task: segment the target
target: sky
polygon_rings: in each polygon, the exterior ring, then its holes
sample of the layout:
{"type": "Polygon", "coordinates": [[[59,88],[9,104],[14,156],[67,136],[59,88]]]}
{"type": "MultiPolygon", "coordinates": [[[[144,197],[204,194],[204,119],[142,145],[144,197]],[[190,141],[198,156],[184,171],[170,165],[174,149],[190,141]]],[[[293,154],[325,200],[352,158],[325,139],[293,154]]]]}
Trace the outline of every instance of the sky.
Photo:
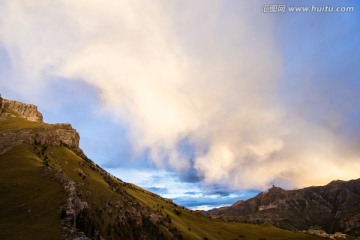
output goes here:
{"type": "Polygon", "coordinates": [[[193,209],[207,209],[231,204],[241,199],[247,199],[274,185],[289,189],[325,184],[336,179],[348,180],[360,177],[360,17],[360,1],[323,0],[289,1],[265,0],[254,1],[217,0],[209,1],[171,0],[136,1],[124,0],[67,0],[51,1],[1,0],[0,5],[0,92],[3,97],[35,104],[44,115],[44,120],[51,123],[64,122],[71,123],[81,135],[80,146],[92,160],[120,179],[137,184],[177,203],[193,209]]]}

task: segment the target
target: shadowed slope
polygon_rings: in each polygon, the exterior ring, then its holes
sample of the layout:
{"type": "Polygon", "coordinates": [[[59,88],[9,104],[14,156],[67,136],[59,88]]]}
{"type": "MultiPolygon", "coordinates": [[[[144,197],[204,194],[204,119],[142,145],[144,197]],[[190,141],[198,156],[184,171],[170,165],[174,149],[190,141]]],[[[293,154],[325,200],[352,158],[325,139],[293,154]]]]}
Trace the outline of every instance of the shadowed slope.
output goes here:
{"type": "Polygon", "coordinates": [[[66,199],[62,184],[52,177],[44,175],[42,160],[35,156],[28,146],[21,145],[4,154],[0,155],[0,214],[0,239],[12,239],[16,236],[17,239],[61,239],[61,228],[58,210],[60,203],[66,199]]]}

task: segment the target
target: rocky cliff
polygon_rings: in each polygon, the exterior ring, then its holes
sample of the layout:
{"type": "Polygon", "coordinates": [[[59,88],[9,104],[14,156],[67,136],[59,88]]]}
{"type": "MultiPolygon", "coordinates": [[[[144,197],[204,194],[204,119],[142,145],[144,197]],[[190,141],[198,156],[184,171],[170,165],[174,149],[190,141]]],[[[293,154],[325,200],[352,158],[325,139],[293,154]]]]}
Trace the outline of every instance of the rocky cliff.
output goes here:
{"type": "Polygon", "coordinates": [[[6,119],[10,120],[12,118],[22,118],[36,123],[32,124],[27,127],[12,131],[0,131],[0,154],[5,152],[18,145],[23,144],[39,144],[47,146],[50,145],[59,145],[63,144],[72,148],[78,148],[80,137],[76,130],[69,124],[47,124],[42,122],[42,114],[38,111],[36,106],[31,104],[27,104],[15,101],[3,99],[0,99],[1,108],[0,115],[0,119],[5,120],[1,123],[6,125],[6,119]]]}
{"type": "Polygon", "coordinates": [[[26,104],[21,102],[10,100],[4,99],[0,97],[0,118],[3,118],[9,116],[16,116],[35,122],[42,122],[43,118],[42,114],[37,110],[37,106],[30,104],[26,104]]]}
{"type": "Polygon", "coordinates": [[[26,129],[22,129],[17,131],[11,132],[7,132],[0,134],[0,154],[9,150],[15,146],[22,144],[28,144],[28,145],[37,143],[43,145],[59,145],[63,144],[68,146],[72,148],[78,148],[80,139],[79,135],[76,130],[72,128],[70,124],[52,124],[54,125],[40,126],[26,129]]]}

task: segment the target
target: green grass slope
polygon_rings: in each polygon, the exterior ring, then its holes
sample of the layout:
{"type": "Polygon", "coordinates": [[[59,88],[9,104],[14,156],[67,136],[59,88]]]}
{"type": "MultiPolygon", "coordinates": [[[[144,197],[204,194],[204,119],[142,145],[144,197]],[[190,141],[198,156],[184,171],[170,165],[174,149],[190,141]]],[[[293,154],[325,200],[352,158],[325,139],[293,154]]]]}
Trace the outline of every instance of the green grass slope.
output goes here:
{"type": "MultiPolygon", "coordinates": [[[[268,224],[262,225],[254,225],[224,222],[184,208],[132,184],[126,183],[110,175],[84,156],[79,149],[70,149],[66,146],[19,145],[7,152],[0,155],[0,239],[63,239],[64,210],[61,210],[68,198],[68,192],[64,191],[64,179],[75,182],[77,197],[89,206],[81,210],[74,221],[77,228],[92,239],[124,239],[150,239],[210,239],[228,240],[238,239],[261,240],[302,239],[307,240],[324,239],[315,236],[278,229],[268,224]]],[[[11,118],[0,121],[0,135],[9,131],[15,131],[25,128],[32,128],[40,125],[17,118],[11,118]]]]}
{"type": "Polygon", "coordinates": [[[12,118],[2,119],[0,121],[0,134],[2,134],[8,132],[12,132],[17,131],[22,129],[26,129],[33,128],[41,126],[51,126],[51,125],[43,123],[32,122],[22,118],[16,117],[10,117],[12,118]]]}
{"type": "Polygon", "coordinates": [[[4,154],[0,155],[0,239],[61,239],[61,228],[59,216],[57,212],[60,204],[65,198],[62,185],[51,176],[44,176],[43,171],[42,162],[31,150],[28,146],[21,145],[14,148],[4,154]]]}

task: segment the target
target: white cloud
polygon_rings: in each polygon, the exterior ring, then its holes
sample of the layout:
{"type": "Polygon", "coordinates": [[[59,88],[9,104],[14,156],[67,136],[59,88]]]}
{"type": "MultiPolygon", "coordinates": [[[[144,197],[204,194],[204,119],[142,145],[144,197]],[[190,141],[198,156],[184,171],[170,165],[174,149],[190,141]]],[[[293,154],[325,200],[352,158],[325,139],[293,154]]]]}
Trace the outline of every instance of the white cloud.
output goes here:
{"type": "Polygon", "coordinates": [[[129,128],[132,143],[137,155],[148,149],[152,161],[159,167],[170,167],[178,171],[185,171],[194,168],[203,176],[206,183],[226,182],[232,188],[265,188],[274,183],[290,187],[325,183],[335,177],[347,179],[356,177],[360,166],[355,164],[339,164],[343,151],[336,148],[335,134],[320,126],[316,126],[288,112],[277,104],[276,89],[283,67],[279,50],[274,42],[274,24],[269,17],[260,13],[260,4],[248,2],[244,5],[227,6],[228,2],[214,1],[210,4],[206,1],[175,1],[171,3],[164,1],[106,1],[101,3],[94,1],[24,1],[3,1],[0,10],[0,39],[11,57],[13,70],[22,72],[23,82],[20,92],[35,91],[42,84],[54,77],[85,81],[99,89],[104,108],[110,109],[116,119],[129,128]],[[193,162],[183,156],[177,149],[178,143],[186,137],[195,147],[196,156],[193,162]],[[318,168],[323,168],[320,175],[318,168]]]}

